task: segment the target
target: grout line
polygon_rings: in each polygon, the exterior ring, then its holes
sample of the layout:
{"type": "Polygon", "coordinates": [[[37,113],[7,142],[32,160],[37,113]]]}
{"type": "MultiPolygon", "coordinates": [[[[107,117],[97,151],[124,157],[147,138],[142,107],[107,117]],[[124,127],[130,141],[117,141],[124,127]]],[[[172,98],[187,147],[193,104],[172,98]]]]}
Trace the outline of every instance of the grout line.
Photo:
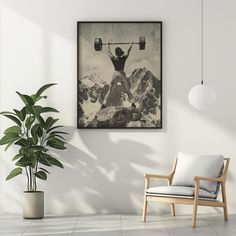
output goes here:
{"type": "Polygon", "coordinates": [[[72,232],[71,235],[72,236],[76,228],[77,224],[79,220],[80,215],[78,215],[77,219],[72,232]]]}
{"type": "Polygon", "coordinates": [[[22,233],[21,236],[24,235],[25,232],[30,228],[33,223],[33,221],[31,221],[31,222],[25,229],[22,233]]]}

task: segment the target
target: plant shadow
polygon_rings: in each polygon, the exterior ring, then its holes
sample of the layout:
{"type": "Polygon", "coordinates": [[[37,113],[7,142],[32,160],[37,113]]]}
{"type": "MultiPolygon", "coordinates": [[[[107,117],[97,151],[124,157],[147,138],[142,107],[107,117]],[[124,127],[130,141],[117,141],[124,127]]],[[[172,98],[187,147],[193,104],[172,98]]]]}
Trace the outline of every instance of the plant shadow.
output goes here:
{"type": "MultiPolygon", "coordinates": [[[[125,139],[120,140],[116,142],[112,141],[109,135],[109,131],[99,131],[95,132],[79,131],[72,127],[66,127],[65,129],[69,134],[68,141],[77,133],[88,151],[82,150],[71,144],[68,144],[68,149],[64,152],[63,159],[65,168],[64,171],[57,169],[53,170],[58,173],[54,173],[49,179],[45,191],[49,197],[48,212],[54,212],[55,205],[64,206],[60,209],[64,212],[110,213],[124,213],[137,212],[137,204],[142,204],[142,199],[138,196],[142,196],[144,183],[143,176],[143,168],[150,168],[157,164],[156,161],[150,160],[147,156],[153,152],[148,146],[141,143],[125,139]],[[53,188],[53,186],[59,182],[61,183],[60,188],[53,188]]],[[[55,150],[55,153],[61,156],[61,152],[55,150]]]]}

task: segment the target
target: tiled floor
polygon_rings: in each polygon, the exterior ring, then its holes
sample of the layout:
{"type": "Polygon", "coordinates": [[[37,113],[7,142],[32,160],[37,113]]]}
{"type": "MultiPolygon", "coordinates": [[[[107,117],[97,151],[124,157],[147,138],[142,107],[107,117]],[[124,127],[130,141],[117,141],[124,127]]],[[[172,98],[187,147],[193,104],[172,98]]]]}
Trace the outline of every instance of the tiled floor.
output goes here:
{"type": "Polygon", "coordinates": [[[8,236],[33,235],[38,236],[42,235],[47,236],[114,236],[164,236],[213,236],[236,236],[236,215],[230,215],[229,221],[225,223],[221,214],[218,215],[208,214],[206,215],[198,215],[197,228],[191,228],[191,215],[177,215],[175,218],[170,215],[166,215],[148,216],[146,223],[141,222],[141,216],[133,215],[85,215],[80,216],[76,215],[49,215],[40,220],[24,220],[21,216],[11,215],[0,215],[0,236],[8,236]]]}

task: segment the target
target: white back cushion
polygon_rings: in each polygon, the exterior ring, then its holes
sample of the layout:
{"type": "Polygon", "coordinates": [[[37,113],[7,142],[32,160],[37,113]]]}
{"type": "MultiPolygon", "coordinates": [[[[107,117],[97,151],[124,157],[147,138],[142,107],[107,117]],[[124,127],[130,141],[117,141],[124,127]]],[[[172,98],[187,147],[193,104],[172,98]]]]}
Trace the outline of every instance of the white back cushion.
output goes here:
{"type": "MultiPolygon", "coordinates": [[[[202,155],[200,156],[187,154],[183,153],[179,153],[178,156],[176,168],[172,183],[172,185],[181,186],[195,186],[194,177],[197,176],[207,177],[211,177],[215,178],[219,176],[220,172],[221,169],[224,163],[224,157],[221,155],[202,155]]],[[[200,181],[200,188],[207,190],[209,192],[214,192],[216,191],[217,183],[213,182],[205,181],[200,181]]]]}

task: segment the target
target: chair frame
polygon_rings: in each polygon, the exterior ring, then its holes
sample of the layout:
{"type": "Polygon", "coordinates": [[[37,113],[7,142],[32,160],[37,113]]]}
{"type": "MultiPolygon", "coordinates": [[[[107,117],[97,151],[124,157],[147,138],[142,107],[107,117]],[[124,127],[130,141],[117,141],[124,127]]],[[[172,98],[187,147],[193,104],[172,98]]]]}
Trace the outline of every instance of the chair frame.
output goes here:
{"type": "Polygon", "coordinates": [[[149,201],[153,201],[165,203],[171,203],[171,212],[174,217],[175,215],[175,204],[182,204],[193,205],[192,222],[192,227],[196,227],[197,213],[198,206],[222,207],[224,212],[224,220],[227,221],[228,219],[228,211],[227,204],[226,189],[225,185],[229,167],[230,158],[224,158],[225,163],[223,173],[220,177],[216,178],[205,177],[197,176],[194,177],[195,187],[195,192],[193,198],[179,197],[171,197],[151,195],[145,192],[150,186],[150,179],[154,178],[159,179],[164,179],[168,181],[168,185],[170,186],[174,175],[178,159],[176,157],[173,167],[171,171],[168,175],[146,174],[144,175],[145,181],[145,189],[144,196],[143,213],[142,218],[143,222],[146,222],[147,209],[149,201]],[[214,201],[202,199],[198,198],[199,193],[200,181],[205,181],[216,182],[220,183],[222,197],[222,201],[214,201]]]}

